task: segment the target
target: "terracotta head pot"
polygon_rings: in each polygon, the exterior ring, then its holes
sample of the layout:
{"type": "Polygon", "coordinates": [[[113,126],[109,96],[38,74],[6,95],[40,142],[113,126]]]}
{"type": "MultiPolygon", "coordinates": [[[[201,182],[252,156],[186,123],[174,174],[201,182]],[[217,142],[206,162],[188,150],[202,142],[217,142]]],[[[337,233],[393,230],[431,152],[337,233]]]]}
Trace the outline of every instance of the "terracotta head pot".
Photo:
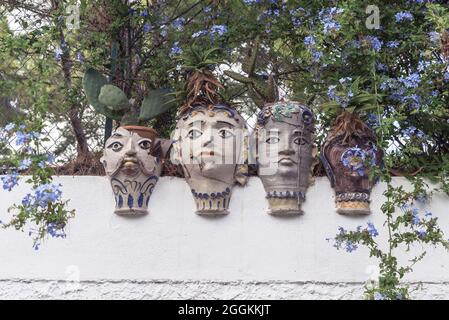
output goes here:
{"type": "Polygon", "coordinates": [[[336,123],[321,149],[321,157],[324,167],[336,194],[336,208],[338,213],[351,215],[358,214],[370,214],[370,208],[369,206],[371,190],[377,179],[370,180],[368,176],[369,167],[374,166],[381,166],[383,155],[382,151],[375,146],[376,139],[373,131],[356,116],[351,114],[346,114],[338,118],[336,123]],[[352,129],[347,130],[342,130],[343,127],[348,125],[352,129]]]}
{"type": "Polygon", "coordinates": [[[110,179],[115,198],[116,204],[115,213],[121,215],[133,215],[146,214],[148,211],[148,204],[154,187],[158,180],[161,170],[160,158],[154,155],[155,139],[156,134],[154,130],[148,132],[152,134],[143,137],[136,132],[129,131],[123,127],[119,127],[107,141],[104,155],[101,160],[110,179]]]}
{"type": "Polygon", "coordinates": [[[264,186],[269,206],[268,213],[276,215],[296,215],[302,213],[301,205],[305,199],[305,194],[309,183],[312,158],[314,122],[314,116],[311,110],[297,102],[289,101],[282,101],[266,105],[260,112],[256,128],[253,134],[255,149],[252,149],[256,156],[258,167],[258,174],[264,186]]]}
{"type": "Polygon", "coordinates": [[[199,105],[192,107],[190,111],[180,116],[173,134],[173,144],[171,156],[171,162],[181,164],[185,178],[190,187],[196,203],[198,214],[212,215],[227,214],[233,185],[236,183],[245,184],[247,179],[247,132],[244,119],[233,109],[225,105],[211,105],[207,106],[199,105]]]}

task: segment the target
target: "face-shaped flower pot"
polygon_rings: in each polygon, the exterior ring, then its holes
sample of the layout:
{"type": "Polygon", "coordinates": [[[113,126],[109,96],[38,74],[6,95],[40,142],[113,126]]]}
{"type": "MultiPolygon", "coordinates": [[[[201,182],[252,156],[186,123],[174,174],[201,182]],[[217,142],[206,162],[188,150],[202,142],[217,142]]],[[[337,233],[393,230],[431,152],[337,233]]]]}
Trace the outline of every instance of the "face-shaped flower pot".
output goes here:
{"type": "Polygon", "coordinates": [[[171,156],[171,162],[181,164],[185,178],[191,189],[196,205],[198,214],[209,215],[227,214],[233,186],[236,182],[244,184],[247,178],[247,167],[245,159],[247,158],[247,132],[244,120],[234,109],[224,105],[211,105],[207,106],[196,106],[180,117],[173,135],[173,146],[171,156]]]}
{"type": "Polygon", "coordinates": [[[301,206],[305,199],[305,194],[309,184],[312,159],[314,122],[313,113],[306,107],[297,102],[289,101],[282,101],[266,105],[260,112],[256,128],[253,134],[253,142],[252,154],[256,156],[258,165],[258,174],[264,186],[269,206],[269,213],[275,215],[296,215],[302,213],[301,206]]]}
{"type": "Polygon", "coordinates": [[[155,153],[156,139],[156,132],[151,129],[143,127],[119,127],[107,141],[104,155],[101,160],[110,179],[111,184],[116,202],[115,213],[121,215],[139,215],[148,213],[148,204],[155,185],[157,183],[161,170],[159,155],[155,153]]]}
{"type": "Polygon", "coordinates": [[[338,133],[336,127],[331,132],[325,142],[321,150],[321,157],[324,167],[336,194],[336,208],[338,213],[350,215],[361,215],[370,213],[369,203],[371,190],[377,179],[370,180],[368,174],[369,168],[375,166],[380,166],[382,162],[383,152],[375,146],[375,134],[357,117],[353,116],[347,121],[358,122],[360,129],[357,135],[351,135],[347,136],[342,133],[338,133]]]}

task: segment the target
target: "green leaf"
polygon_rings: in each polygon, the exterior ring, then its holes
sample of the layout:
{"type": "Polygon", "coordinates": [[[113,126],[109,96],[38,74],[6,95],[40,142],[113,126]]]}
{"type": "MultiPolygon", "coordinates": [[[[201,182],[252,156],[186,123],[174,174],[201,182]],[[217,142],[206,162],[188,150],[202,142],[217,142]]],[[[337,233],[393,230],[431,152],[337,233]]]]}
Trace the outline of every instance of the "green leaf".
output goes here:
{"type": "Polygon", "coordinates": [[[109,107],[114,110],[121,110],[125,109],[129,106],[129,102],[127,97],[125,93],[119,88],[113,85],[107,84],[103,86],[102,85],[98,99],[100,103],[109,107]]]}
{"type": "Polygon", "coordinates": [[[106,106],[101,103],[98,99],[102,87],[108,83],[108,80],[104,76],[94,69],[90,68],[85,72],[82,83],[84,91],[87,99],[89,103],[98,113],[105,114],[106,110],[106,106]]]}
{"type": "Polygon", "coordinates": [[[150,120],[167,111],[172,107],[176,106],[176,99],[173,99],[169,89],[160,89],[158,90],[151,90],[148,96],[145,97],[143,101],[141,106],[139,120],[150,120]]]}

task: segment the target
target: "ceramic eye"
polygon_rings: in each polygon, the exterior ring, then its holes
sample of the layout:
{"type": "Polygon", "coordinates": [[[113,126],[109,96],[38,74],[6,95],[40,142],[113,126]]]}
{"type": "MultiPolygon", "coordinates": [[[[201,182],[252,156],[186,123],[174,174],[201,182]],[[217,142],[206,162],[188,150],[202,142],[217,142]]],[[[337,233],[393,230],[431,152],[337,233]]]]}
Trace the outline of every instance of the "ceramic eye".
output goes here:
{"type": "Polygon", "coordinates": [[[139,142],[139,147],[144,150],[147,150],[151,148],[151,140],[143,140],[139,142]]]}
{"type": "Polygon", "coordinates": [[[275,144],[279,142],[281,140],[277,137],[269,137],[266,141],[266,143],[271,144],[275,144]]]}
{"type": "Polygon", "coordinates": [[[193,129],[189,131],[188,136],[191,139],[196,139],[202,135],[203,133],[201,131],[194,129],[193,129]]]}
{"type": "Polygon", "coordinates": [[[234,135],[231,131],[224,129],[220,129],[218,133],[220,137],[224,139],[234,136],[234,135]]]}
{"type": "Polygon", "coordinates": [[[114,142],[107,147],[109,148],[116,152],[120,151],[123,147],[123,144],[119,142],[114,142]]]}
{"type": "Polygon", "coordinates": [[[305,139],[300,137],[296,137],[293,141],[295,144],[300,145],[304,145],[308,143],[305,139]]]}

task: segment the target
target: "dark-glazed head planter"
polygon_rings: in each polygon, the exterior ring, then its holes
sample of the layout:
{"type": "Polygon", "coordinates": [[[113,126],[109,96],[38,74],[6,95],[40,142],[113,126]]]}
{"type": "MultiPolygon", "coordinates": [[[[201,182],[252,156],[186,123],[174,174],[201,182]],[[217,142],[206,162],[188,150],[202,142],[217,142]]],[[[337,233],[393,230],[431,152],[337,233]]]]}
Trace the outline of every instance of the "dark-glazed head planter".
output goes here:
{"type": "Polygon", "coordinates": [[[368,173],[370,167],[382,165],[383,151],[376,147],[376,138],[374,132],[354,114],[348,113],[344,113],[337,118],[336,122],[321,149],[321,157],[323,164],[332,186],[335,190],[336,195],[335,199],[337,212],[341,214],[354,215],[370,214],[370,206],[369,208],[371,190],[377,179],[369,179],[368,173]]]}
{"type": "Polygon", "coordinates": [[[139,215],[148,213],[148,204],[155,185],[157,183],[161,170],[160,154],[154,150],[157,146],[155,132],[144,137],[136,132],[119,127],[107,141],[104,155],[101,160],[110,179],[111,184],[116,202],[115,213],[121,215],[139,215]]]}
{"type": "Polygon", "coordinates": [[[171,162],[181,164],[185,178],[191,189],[196,205],[198,214],[207,215],[214,215],[227,214],[233,186],[236,182],[242,185],[246,183],[247,177],[247,141],[248,137],[244,119],[232,108],[222,104],[212,105],[207,106],[201,105],[193,106],[188,112],[181,115],[177,123],[173,136],[173,144],[171,156],[171,162]]]}
{"type": "Polygon", "coordinates": [[[258,174],[264,186],[269,206],[268,214],[279,215],[296,215],[302,213],[301,205],[305,200],[306,191],[309,185],[311,171],[313,143],[314,116],[311,110],[298,102],[290,101],[281,101],[276,103],[266,104],[259,114],[256,128],[253,134],[253,141],[252,154],[256,156],[258,167],[258,174]]]}

